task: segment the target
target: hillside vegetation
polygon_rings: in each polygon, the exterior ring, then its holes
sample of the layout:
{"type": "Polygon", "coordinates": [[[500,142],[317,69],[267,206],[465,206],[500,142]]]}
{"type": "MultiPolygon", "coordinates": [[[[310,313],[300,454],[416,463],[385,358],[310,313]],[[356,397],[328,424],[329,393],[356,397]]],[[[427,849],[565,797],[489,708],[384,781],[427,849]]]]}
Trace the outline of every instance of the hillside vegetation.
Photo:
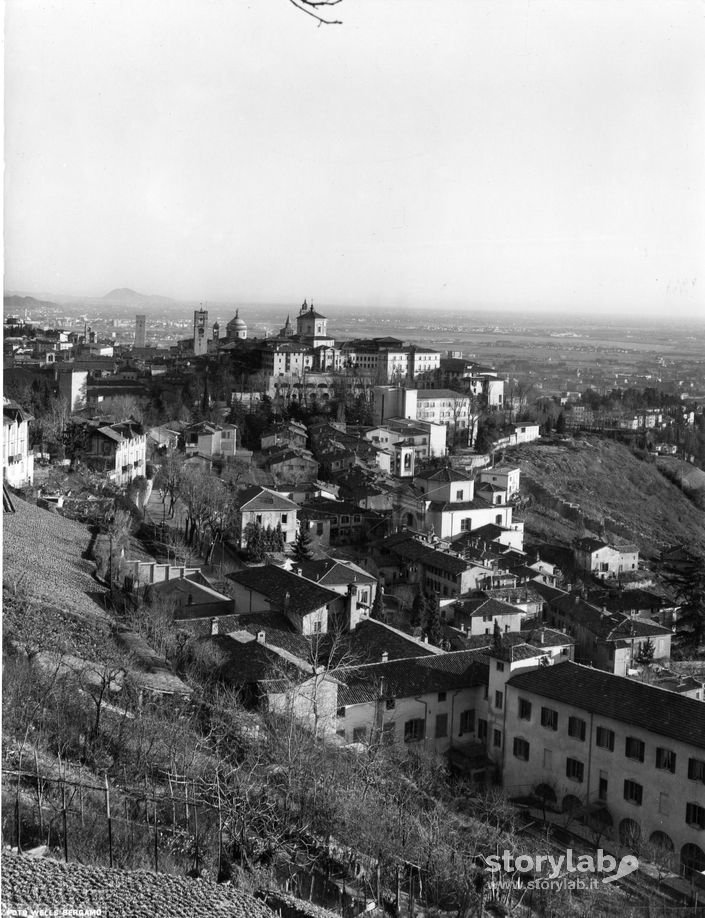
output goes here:
{"type": "Polygon", "coordinates": [[[645,557],[654,557],[667,545],[682,542],[701,552],[705,552],[705,515],[673,484],[664,477],[653,462],[641,461],[627,447],[617,442],[590,436],[557,444],[530,444],[506,450],[505,462],[521,464],[521,495],[528,499],[524,515],[528,540],[537,539],[568,544],[577,537],[591,534],[609,539],[634,542],[645,557]]]}

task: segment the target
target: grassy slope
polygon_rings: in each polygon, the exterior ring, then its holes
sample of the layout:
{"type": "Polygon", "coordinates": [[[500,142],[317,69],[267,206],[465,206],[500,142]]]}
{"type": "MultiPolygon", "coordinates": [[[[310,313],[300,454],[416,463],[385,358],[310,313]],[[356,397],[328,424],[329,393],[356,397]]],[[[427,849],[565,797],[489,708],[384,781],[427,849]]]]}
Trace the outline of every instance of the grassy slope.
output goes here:
{"type": "Polygon", "coordinates": [[[705,553],[705,514],[660,474],[654,463],[641,462],[624,446],[614,441],[587,438],[558,445],[528,445],[507,450],[506,462],[522,464],[522,495],[535,494],[535,499],[525,514],[527,536],[566,543],[579,536],[592,534],[635,542],[644,556],[655,556],[666,545],[683,542],[705,553]],[[594,525],[581,526],[553,509],[548,509],[537,492],[541,485],[554,496],[578,505],[589,521],[604,520],[604,534],[594,525]]]}

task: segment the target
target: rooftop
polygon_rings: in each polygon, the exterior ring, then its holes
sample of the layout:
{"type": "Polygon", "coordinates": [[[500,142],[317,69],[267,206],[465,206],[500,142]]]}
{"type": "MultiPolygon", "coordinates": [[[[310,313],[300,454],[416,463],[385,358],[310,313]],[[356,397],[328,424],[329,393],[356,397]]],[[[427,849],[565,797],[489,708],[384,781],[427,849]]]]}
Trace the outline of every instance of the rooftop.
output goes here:
{"type": "Polygon", "coordinates": [[[244,587],[268,598],[272,603],[281,608],[285,603],[287,594],[293,610],[304,615],[341,598],[338,593],[322,587],[312,581],[273,565],[263,566],[229,574],[227,578],[244,587]]]}
{"type": "Polygon", "coordinates": [[[705,749],[705,703],[617,675],[571,662],[566,662],[511,676],[509,683],[517,689],[569,704],[586,711],[644,729],[652,733],[705,749]]]}
{"type": "Polygon", "coordinates": [[[274,918],[274,912],[261,901],[228,885],[201,879],[196,880],[164,873],[155,873],[142,870],[132,871],[62,862],[47,858],[18,855],[5,850],[2,859],[2,897],[3,913],[24,908],[33,914],[40,909],[100,909],[103,915],[143,915],[152,918],[256,918],[274,918]]]}
{"type": "Polygon", "coordinates": [[[340,677],[343,684],[339,687],[338,704],[343,706],[368,703],[381,696],[400,698],[483,685],[488,681],[488,662],[486,653],[481,650],[464,650],[436,655],[360,666],[340,677]]]}

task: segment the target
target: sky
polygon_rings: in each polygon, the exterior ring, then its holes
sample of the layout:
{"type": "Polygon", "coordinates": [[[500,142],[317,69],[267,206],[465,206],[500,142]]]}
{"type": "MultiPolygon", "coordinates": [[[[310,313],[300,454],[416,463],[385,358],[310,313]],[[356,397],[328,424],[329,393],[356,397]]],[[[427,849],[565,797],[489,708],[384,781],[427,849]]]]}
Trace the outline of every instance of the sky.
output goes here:
{"type": "Polygon", "coordinates": [[[284,0],[5,0],[5,290],[99,296],[118,286],[185,300],[332,304],[364,308],[444,307],[705,315],[705,5],[699,0],[520,0],[343,0],[334,10],[344,25],[320,27],[284,0]]]}

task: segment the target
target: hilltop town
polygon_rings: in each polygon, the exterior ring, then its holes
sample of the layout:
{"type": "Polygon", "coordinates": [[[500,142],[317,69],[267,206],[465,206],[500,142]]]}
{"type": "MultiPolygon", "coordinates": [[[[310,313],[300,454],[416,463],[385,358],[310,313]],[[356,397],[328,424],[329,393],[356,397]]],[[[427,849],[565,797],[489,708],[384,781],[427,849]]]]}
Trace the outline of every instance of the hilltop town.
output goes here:
{"type": "MultiPolygon", "coordinates": [[[[705,420],[701,401],[646,380],[625,389],[540,392],[496,366],[391,335],[340,339],[320,306],[304,300],[271,335],[253,336],[240,309],[222,326],[201,306],[184,336],[158,341],[147,312],[135,315],[132,340],[120,344],[97,329],[40,328],[25,316],[6,316],[4,331],[4,664],[10,687],[5,691],[3,800],[15,849],[57,846],[91,861],[237,881],[276,908],[292,893],[333,908],[410,909],[465,914],[501,897],[484,873],[481,858],[523,836],[550,849],[550,837],[640,857],[640,876],[599,891],[599,907],[616,913],[638,902],[694,902],[705,868],[705,420]]],[[[562,913],[579,914],[590,894],[575,892],[562,913]]]]}

